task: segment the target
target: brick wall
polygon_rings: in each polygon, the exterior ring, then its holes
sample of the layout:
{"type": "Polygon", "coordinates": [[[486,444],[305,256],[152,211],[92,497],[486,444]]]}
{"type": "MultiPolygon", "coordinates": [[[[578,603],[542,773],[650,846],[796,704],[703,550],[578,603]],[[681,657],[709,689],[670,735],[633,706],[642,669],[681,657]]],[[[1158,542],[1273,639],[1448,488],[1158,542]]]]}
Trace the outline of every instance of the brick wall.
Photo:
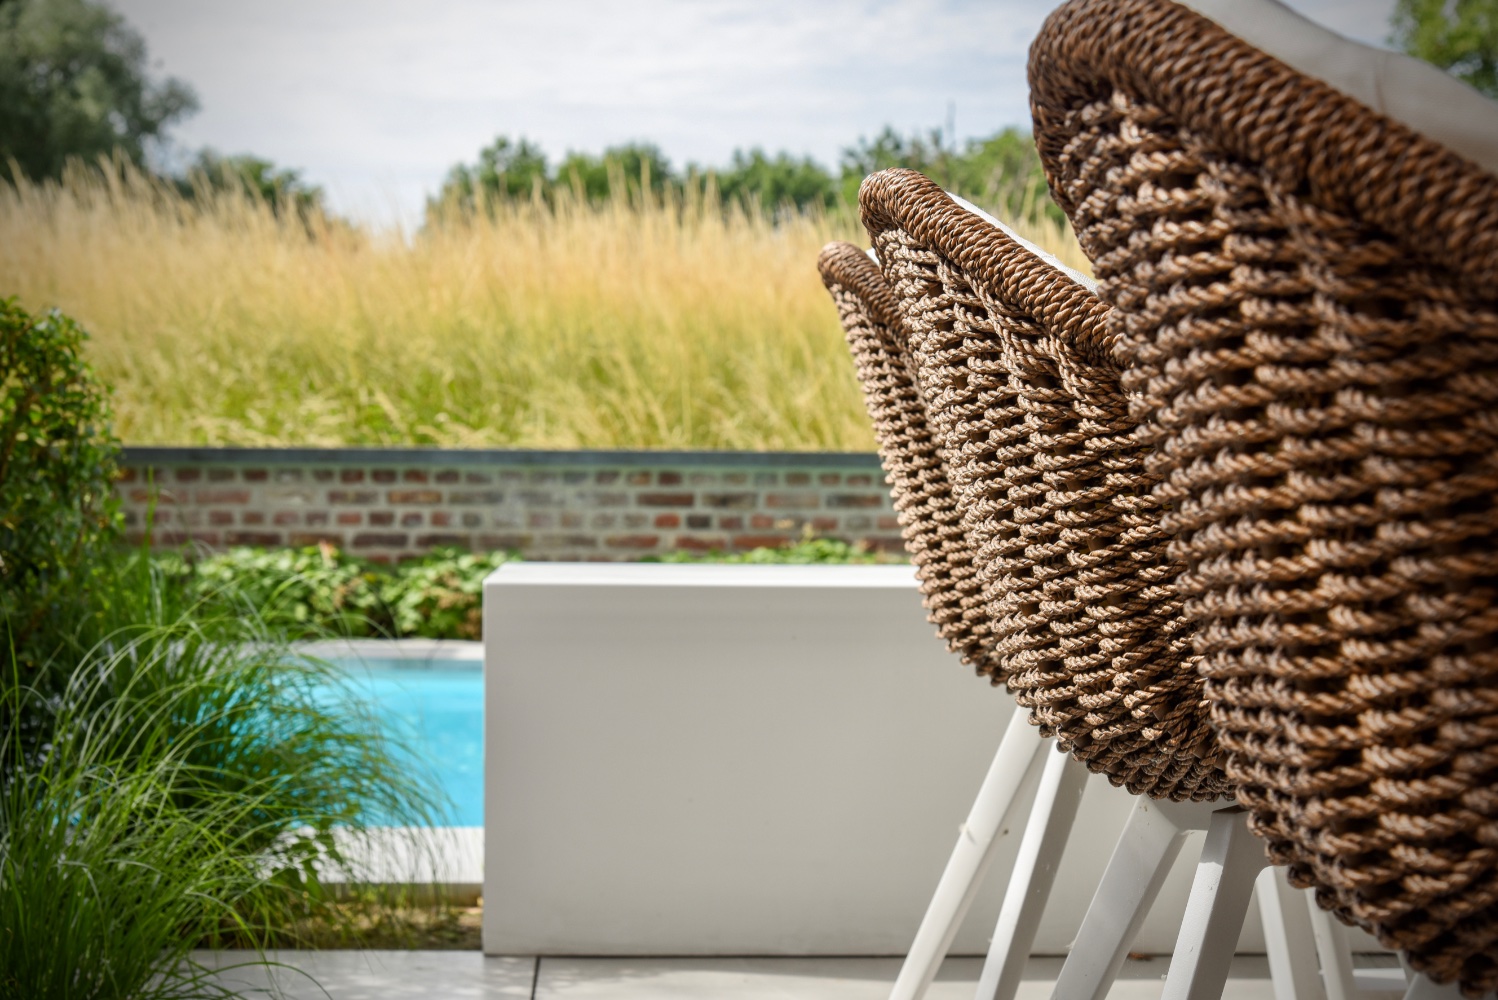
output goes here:
{"type": "Polygon", "coordinates": [[[134,448],[126,448],[119,488],[131,537],[161,546],[304,545],[326,540],[349,552],[385,560],[417,554],[437,546],[456,545],[475,550],[516,550],[531,559],[625,560],[682,549],[739,551],[797,540],[808,525],[819,536],[864,542],[887,551],[900,550],[899,532],[877,457],[871,454],[819,453],[461,451],[432,449],[134,448]]]}

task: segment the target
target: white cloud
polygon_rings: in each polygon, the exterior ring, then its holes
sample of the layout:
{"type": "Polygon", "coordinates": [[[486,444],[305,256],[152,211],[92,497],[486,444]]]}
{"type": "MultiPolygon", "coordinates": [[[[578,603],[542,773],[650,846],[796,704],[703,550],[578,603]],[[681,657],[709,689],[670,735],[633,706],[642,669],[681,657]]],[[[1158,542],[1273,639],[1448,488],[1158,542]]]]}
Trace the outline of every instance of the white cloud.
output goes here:
{"type": "MultiPolygon", "coordinates": [[[[457,0],[418,5],[392,0],[259,0],[252,4],[197,0],[110,0],[143,33],[160,71],[184,78],[198,90],[203,109],[175,131],[180,144],[264,155],[328,187],[336,207],[365,217],[412,222],[451,164],[470,159],[497,134],[527,135],[556,157],[571,148],[592,151],[629,139],[655,140],[674,162],[723,163],[736,147],[785,148],[834,165],[843,146],[890,123],[903,130],[939,126],[954,102],[958,135],[975,136],[1029,121],[1024,70],[1027,47],[1052,4],[1016,0],[758,0],[529,3],[457,0]]],[[[1303,0],[1293,6],[1339,31],[1371,41],[1381,40],[1392,0],[1303,0]]]]}

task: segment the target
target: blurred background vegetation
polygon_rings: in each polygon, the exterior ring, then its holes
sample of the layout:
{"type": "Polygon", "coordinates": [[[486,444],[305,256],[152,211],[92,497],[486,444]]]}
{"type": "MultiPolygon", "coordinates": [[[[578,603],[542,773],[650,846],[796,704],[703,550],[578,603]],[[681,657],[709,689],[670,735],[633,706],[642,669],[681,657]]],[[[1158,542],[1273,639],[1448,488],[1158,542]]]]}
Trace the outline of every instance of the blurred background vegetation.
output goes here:
{"type": "MultiPolygon", "coordinates": [[[[59,306],[94,332],[86,356],[116,393],[117,431],[128,443],[866,450],[874,444],[837,322],[812,265],[819,247],[830,239],[864,240],[855,207],[858,182],[872,170],[911,167],[1013,222],[1017,230],[1082,270],[1088,266],[1048,193],[1029,134],[1016,127],[958,144],[947,129],[904,134],[890,127],[851,142],[834,167],[785,151],[738,149],[725,165],[677,164],[648,141],[556,155],[523,136],[503,133],[446,174],[413,234],[377,230],[334,216],[321,189],[292,169],[251,153],[175,149],[169,131],[198,107],[186,82],[153,76],[143,40],[122,18],[94,0],[0,0],[0,293],[35,311],[59,306]]],[[[1389,41],[1498,97],[1498,0],[1396,0],[1389,41]]]]}

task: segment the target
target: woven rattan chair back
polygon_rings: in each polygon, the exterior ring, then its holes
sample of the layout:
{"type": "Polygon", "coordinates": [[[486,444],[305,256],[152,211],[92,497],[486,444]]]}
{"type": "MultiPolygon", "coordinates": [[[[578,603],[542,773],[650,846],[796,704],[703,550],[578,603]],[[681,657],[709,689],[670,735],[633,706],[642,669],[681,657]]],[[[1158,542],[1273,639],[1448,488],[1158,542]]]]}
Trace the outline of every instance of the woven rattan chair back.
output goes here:
{"type": "Polygon", "coordinates": [[[991,678],[1006,685],[1037,725],[1087,766],[1137,794],[1174,799],[1212,799],[1229,794],[1190,651],[1190,635],[1170,586],[1177,569],[1167,561],[1160,517],[1111,358],[1105,321],[1107,310],[1090,292],[982,218],[961,208],[924,176],[896,169],[866,179],[860,193],[861,210],[907,337],[906,361],[945,464],[987,616],[991,678]]]}
{"type": "Polygon", "coordinates": [[[928,616],[952,651],[982,674],[994,673],[988,626],[969,547],[951,491],[945,461],[927,417],[924,401],[918,392],[907,340],[893,297],[880,270],[866,254],[850,244],[837,242],[826,245],[818,260],[819,272],[837,307],[887,475],[906,550],[912,559],[928,616]]]}
{"type": "Polygon", "coordinates": [[[1476,995],[1498,989],[1498,177],[1255,49],[1201,16],[1166,0],[1072,0],[1052,14],[1032,48],[1030,67],[1035,134],[1052,189],[1094,264],[1134,416],[1147,431],[1145,463],[1183,571],[1178,580],[1231,777],[1277,862],[1291,864],[1293,880],[1318,887],[1317,901],[1408,954],[1413,968],[1476,995]]]}

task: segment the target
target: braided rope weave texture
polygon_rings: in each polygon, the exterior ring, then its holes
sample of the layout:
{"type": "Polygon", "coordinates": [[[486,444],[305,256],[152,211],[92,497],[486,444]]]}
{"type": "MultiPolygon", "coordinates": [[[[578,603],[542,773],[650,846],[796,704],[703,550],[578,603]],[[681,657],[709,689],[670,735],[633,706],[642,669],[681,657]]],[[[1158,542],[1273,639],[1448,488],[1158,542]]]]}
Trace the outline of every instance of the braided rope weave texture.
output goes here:
{"type": "Polygon", "coordinates": [[[1229,773],[1275,861],[1290,864],[1292,880],[1316,887],[1318,903],[1407,953],[1413,967],[1474,997],[1498,990],[1498,383],[1498,179],[1238,40],[1209,21],[1165,0],[1074,0],[1053,13],[1032,48],[1030,70],[1036,134],[1054,196],[1070,217],[1102,285],[1134,416],[1140,420],[1173,554],[1187,566],[1179,580],[1229,773]]]}
{"type": "Polygon", "coordinates": [[[944,458],[929,425],[924,402],[917,390],[903,325],[884,277],[867,255],[850,244],[837,242],[825,246],[818,260],[819,272],[838,309],[889,482],[906,549],[912,557],[928,617],[952,651],[983,674],[993,674],[987,615],[983,607],[969,547],[951,491],[944,458]]]}
{"type": "Polygon", "coordinates": [[[1159,513],[1105,339],[1105,308],[1090,293],[982,219],[960,208],[927,179],[911,171],[885,171],[866,179],[860,194],[863,217],[903,320],[915,380],[943,454],[989,622],[993,682],[1005,684],[1039,727],[1083,763],[1136,793],[1159,798],[1207,800],[1230,794],[1191,657],[1189,631],[1170,588],[1176,568],[1167,560],[1159,513]]]}

